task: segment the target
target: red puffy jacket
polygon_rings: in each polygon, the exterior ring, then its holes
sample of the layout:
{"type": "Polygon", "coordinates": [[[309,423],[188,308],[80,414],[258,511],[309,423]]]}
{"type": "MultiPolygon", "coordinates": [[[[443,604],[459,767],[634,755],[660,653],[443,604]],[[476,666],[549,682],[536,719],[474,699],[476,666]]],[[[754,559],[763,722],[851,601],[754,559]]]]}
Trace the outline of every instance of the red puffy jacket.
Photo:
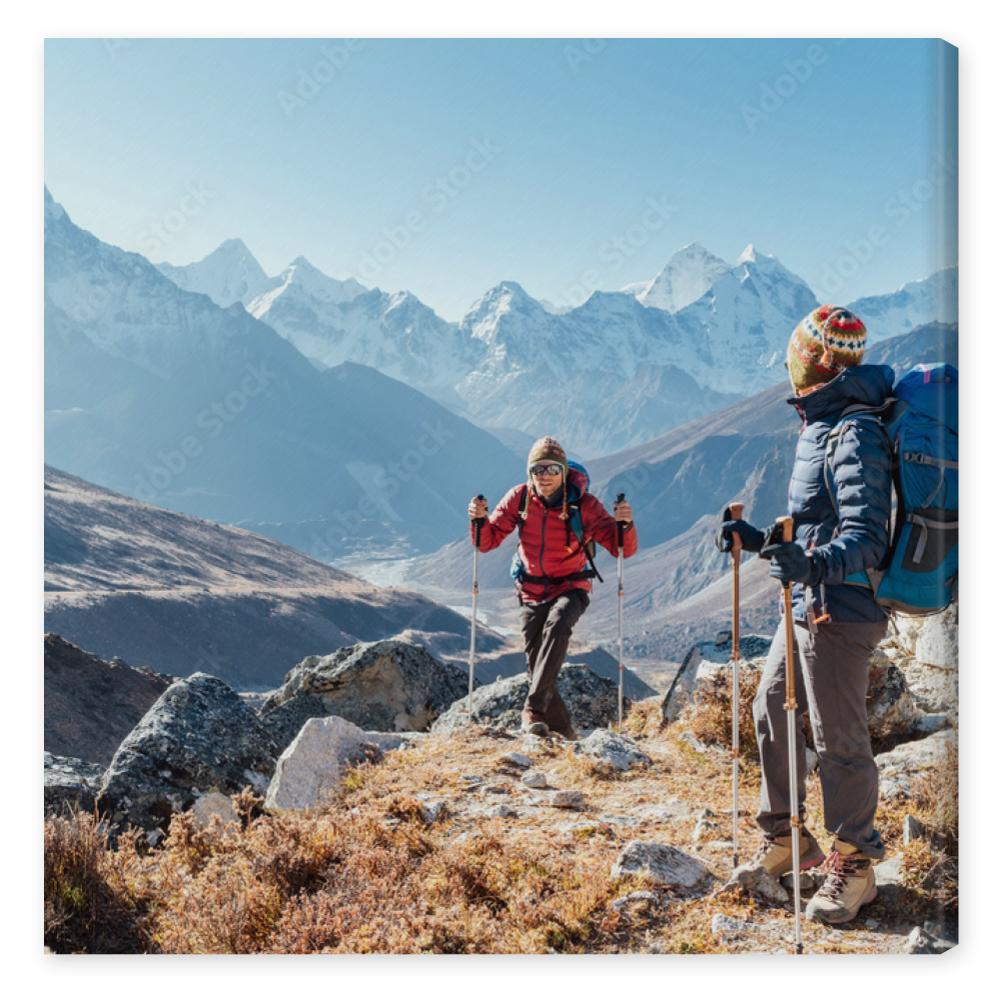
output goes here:
{"type": "MultiPolygon", "coordinates": [[[[588,566],[585,553],[575,533],[569,532],[570,542],[567,548],[566,523],[561,517],[562,505],[548,507],[530,487],[522,525],[519,550],[526,571],[530,576],[561,577],[584,571],[588,566]]],[[[481,527],[480,550],[486,552],[498,547],[518,525],[520,497],[526,485],[520,484],[507,493],[481,527]]],[[[617,523],[596,497],[584,492],[579,504],[585,540],[593,539],[614,556],[618,556],[617,523]]],[[[591,582],[587,580],[567,580],[554,584],[532,583],[526,582],[519,584],[519,595],[523,603],[543,603],[573,589],[592,590],[591,582]]],[[[637,551],[637,533],[633,523],[624,533],[623,554],[627,559],[637,551]]],[[[470,522],[471,539],[475,542],[475,524],[470,522]]]]}

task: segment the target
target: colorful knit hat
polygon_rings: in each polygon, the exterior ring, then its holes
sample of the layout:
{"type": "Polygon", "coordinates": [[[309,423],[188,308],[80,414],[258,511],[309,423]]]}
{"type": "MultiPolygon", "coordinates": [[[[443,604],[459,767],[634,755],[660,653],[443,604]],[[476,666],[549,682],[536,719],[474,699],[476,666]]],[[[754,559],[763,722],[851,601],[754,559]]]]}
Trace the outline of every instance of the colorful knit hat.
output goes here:
{"type": "MultiPolygon", "coordinates": [[[[564,520],[568,520],[568,468],[566,452],[556,439],[546,435],[535,442],[529,452],[527,467],[530,483],[531,467],[535,464],[541,462],[548,462],[560,464],[563,470],[563,490],[562,509],[559,517],[564,520]]],[[[567,548],[569,545],[569,537],[567,537],[567,548]]]]}
{"type": "Polygon", "coordinates": [[[792,385],[799,395],[817,386],[827,383],[847,368],[859,364],[863,357],[867,340],[867,330],[859,317],[844,308],[827,304],[815,309],[800,322],[793,332],[788,345],[787,366],[792,385]]]}

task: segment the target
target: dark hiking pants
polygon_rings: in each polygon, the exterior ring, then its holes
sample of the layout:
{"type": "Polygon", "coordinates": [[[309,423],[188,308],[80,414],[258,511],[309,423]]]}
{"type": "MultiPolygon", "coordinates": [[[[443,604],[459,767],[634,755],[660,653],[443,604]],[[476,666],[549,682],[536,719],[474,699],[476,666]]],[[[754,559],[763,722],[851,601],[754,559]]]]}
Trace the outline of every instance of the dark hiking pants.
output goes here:
{"type": "MultiPolygon", "coordinates": [[[[872,652],[884,636],[887,623],[827,623],[818,625],[815,635],[797,621],[794,626],[796,678],[799,815],[804,818],[805,766],[803,711],[807,708],[817,753],[826,830],[869,857],[881,859],[885,850],[874,824],[878,798],[878,773],[870,745],[866,701],[872,652]]],[[[789,777],[785,701],[785,629],[782,621],[774,637],[753,704],[762,775],[759,825],[768,835],[784,835],[790,831],[789,777]]]]}
{"type": "Polygon", "coordinates": [[[564,661],[573,629],[590,602],[589,594],[581,589],[574,589],[546,603],[522,606],[522,625],[529,682],[529,689],[524,707],[541,715],[550,729],[558,733],[568,733],[572,728],[569,713],[556,687],[559,671],[564,661]]]}

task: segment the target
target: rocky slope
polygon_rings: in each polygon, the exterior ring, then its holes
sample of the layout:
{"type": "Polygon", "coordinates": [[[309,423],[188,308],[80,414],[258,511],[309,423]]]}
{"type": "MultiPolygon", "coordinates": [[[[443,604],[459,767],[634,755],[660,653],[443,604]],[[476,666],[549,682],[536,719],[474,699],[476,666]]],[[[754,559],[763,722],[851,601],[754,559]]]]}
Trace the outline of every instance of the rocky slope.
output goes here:
{"type": "MultiPolygon", "coordinates": [[[[789,952],[793,931],[788,889],[748,869],[731,872],[729,714],[723,646],[709,641],[692,651],[679,715],[660,696],[632,706],[623,732],[610,732],[602,721],[614,705],[614,687],[585,669],[569,667],[560,684],[584,736],[574,744],[518,734],[514,678],[477,689],[473,722],[463,719],[464,696],[437,718],[430,733],[372,731],[337,716],[314,717],[281,752],[254,709],[214,678],[196,676],[173,684],[122,744],[101,782],[98,800],[119,827],[128,819],[146,831],[151,854],[96,846],[112,885],[130,885],[139,896],[110,897],[109,904],[58,918],[74,867],[57,868],[60,846],[89,835],[86,817],[47,825],[49,943],[56,948],[126,932],[137,950],[260,951],[789,952]],[[123,921],[119,930],[80,926],[80,912],[123,921]],[[226,914],[256,913],[240,932],[226,914]],[[444,873],[462,874],[441,896],[444,873]],[[261,908],[254,901],[260,892],[279,905],[261,908]],[[544,900],[564,900],[568,908],[553,910],[544,900]]],[[[955,647],[955,616],[909,623],[901,636],[886,642],[872,666],[871,731],[885,749],[878,757],[883,785],[877,821],[890,855],[878,868],[879,897],[853,922],[834,928],[804,923],[807,953],[909,953],[947,950],[957,940],[955,704],[931,727],[908,686],[918,655],[944,661],[955,647]]],[[[758,840],[752,819],[758,782],[751,738],[742,761],[737,854],[752,859],[758,840]]],[[[759,668],[762,643],[749,636],[742,665],[749,681],[759,668]]],[[[807,809],[812,817],[821,816],[819,779],[807,776],[807,809]]],[[[46,770],[53,775],[70,767],[50,757],[46,770]]],[[[816,871],[805,880],[806,899],[821,878],[816,871]]],[[[325,683],[330,678],[313,663],[304,670],[325,683]]],[[[748,713],[752,684],[744,689],[743,715],[748,713]]]]}

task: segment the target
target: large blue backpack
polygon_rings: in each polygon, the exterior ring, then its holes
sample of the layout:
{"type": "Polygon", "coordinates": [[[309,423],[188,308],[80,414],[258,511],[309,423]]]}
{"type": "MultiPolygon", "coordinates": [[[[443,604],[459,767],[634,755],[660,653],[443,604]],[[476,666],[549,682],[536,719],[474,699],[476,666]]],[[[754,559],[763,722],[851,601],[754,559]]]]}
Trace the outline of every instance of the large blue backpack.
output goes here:
{"type": "Polygon", "coordinates": [[[872,588],[881,607],[911,615],[926,615],[941,611],[958,597],[958,371],[949,364],[921,364],[909,371],[897,382],[891,398],[879,408],[848,407],[828,437],[825,462],[826,483],[836,510],[836,500],[831,481],[831,458],[846,419],[872,419],[884,430],[891,455],[895,500],[889,551],[882,565],[847,578],[846,582],[872,588]]]}

